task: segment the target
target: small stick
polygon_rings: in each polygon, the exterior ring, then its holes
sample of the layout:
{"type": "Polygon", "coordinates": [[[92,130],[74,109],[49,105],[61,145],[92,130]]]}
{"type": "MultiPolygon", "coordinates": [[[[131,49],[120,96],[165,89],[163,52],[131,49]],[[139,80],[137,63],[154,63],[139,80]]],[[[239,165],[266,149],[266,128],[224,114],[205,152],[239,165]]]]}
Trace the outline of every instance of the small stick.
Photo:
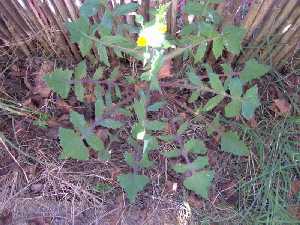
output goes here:
{"type": "Polygon", "coordinates": [[[3,137],[0,137],[0,141],[3,145],[8,153],[12,158],[18,166],[19,166],[23,173],[27,183],[29,183],[29,180],[24,170],[14,156],[9,150],[7,146],[2,138],[3,137]]]}

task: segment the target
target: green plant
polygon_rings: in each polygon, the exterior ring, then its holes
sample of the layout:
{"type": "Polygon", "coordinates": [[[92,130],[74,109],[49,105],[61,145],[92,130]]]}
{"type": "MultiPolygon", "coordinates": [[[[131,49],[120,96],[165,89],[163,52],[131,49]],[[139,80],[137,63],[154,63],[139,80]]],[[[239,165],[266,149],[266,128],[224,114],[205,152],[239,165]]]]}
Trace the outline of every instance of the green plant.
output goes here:
{"type": "MultiPolygon", "coordinates": [[[[221,58],[224,51],[234,54],[239,54],[241,50],[241,42],[245,32],[242,28],[234,26],[226,26],[219,32],[217,28],[221,19],[215,11],[210,6],[220,0],[194,1],[188,1],[184,13],[195,16],[194,21],[185,25],[177,37],[166,36],[166,15],[169,4],[162,5],[152,11],[151,20],[147,23],[142,16],[136,13],[139,4],[133,3],[120,5],[112,10],[107,7],[107,0],[86,0],[80,10],[80,18],[66,24],[71,37],[71,41],[78,44],[82,55],[88,58],[92,57],[92,48],[97,49],[99,64],[92,78],[88,75],[86,59],[79,63],[73,71],[68,69],[57,69],[52,73],[45,76],[45,80],[50,88],[63,98],[68,98],[72,88],[79,102],[84,103],[85,89],[84,83],[93,83],[96,97],[93,122],[87,122],[82,114],[75,111],[70,112],[70,119],[74,129],[60,128],[59,133],[60,142],[63,149],[61,159],[89,160],[89,149],[96,151],[100,160],[109,160],[111,156],[109,149],[95,133],[95,127],[104,127],[109,129],[111,136],[115,136],[118,130],[123,130],[128,121],[121,121],[113,117],[113,113],[117,112],[128,118],[135,116],[137,120],[131,125],[131,134],[127,141],[131,145],[133,150],[124,153],[124,160],[132,170],[128,173],[119,175],[117,179],[126,192],[129,199],[132,203],[137,195],[150,182],[150,178],[141,173],[146,169],[151,168],[155,162],[151,160],[150,153],[158,148],[161,142],[170,143],[177,147],[170,151],[161,153],[164,157],[180,159],[185,163],[177,163],[170,166],[176,173],[184,175],[183,185],[189,190],[193,191],[203,198],[208,198],[208,191],[214,176],[214,171],[209,168],[207,150],[204,141],[193,138],[184,139],[183,134],[189,129],[190,121],[175,120],[175,124],[179,126],[175,133],[166,133],[166,128],[170,122],[170,118],[150,119],[149,114],[158,111],[165,106],[166,100],[153,102],[151,98],[153,93],[162,92],[161,86],[158,75],[160,69],[167,61],[176,57],[194,62],[187,67],[183,78],[177,78],[176,82],[164,82],[164,88],[184,88],[191,91],[191,96],[187,102],[196,106],[199,98],[205,93],[210,93],[211,98],[205,104],[193,109],[195,114],[201,114],[211,111],[225,99],[230,101],[224,108],[225,116],[229,118],[240,116],[248,120],[253,117],[256,109],[260,104],[258,93],[258,86],[252,85],[252,81],[261,77],[269,71],[270,67],[259,63],[254,59],[248,60],[241,71],[234,71],[229,64],[222,64],[223,74],[227,75],[224,82],[211,66],[203,61],[208,47],[212,42],[212,50],[215,58],[221,58]],[[109,74],[103,72],[110,66],[110,57],[116,57],[126,59],[130,57],[134,59],[143,66],[138,77],[133,75],[124,77],[120,76],[120,68],[113,68],[109,74]],[[120,23],[122,16],[129,13],[135,16],[135,24],[128,24],[120,23]],[[90,23],[89,18],[97,13],[98,8],[102,8],[103,15],[99,22],[90,23]],[[123,94],[132,85],[142,86],[137,91],[125,98],[123,94]],[[196,74],[198,69],[206,71],[207,81],[203,80],[196,74]],[[137,41],[133,41],[129,34],[138,34],[137,41]]],[[[249,149],[236,133],[232,131],[227,131],[221,137],[221,150],[239,156],[245,156],[249,155],[249,149]]]]}

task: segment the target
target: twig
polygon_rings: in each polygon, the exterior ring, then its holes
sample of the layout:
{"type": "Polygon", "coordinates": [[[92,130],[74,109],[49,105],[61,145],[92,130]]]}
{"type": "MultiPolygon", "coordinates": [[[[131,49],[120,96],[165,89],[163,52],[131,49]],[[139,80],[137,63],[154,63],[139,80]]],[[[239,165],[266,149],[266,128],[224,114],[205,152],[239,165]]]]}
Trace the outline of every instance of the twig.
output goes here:
{"type": "Polygon", "coordinates": [[[13,154],[12,154],[7,146],[1,136],[0,137],[0,141],[3,145],[5,149],[12,158],[22,171],[26,180],[27,183],[29,183],[29,180],[26,174],[26,173],[22,167],[16,159],[13,154]]]}

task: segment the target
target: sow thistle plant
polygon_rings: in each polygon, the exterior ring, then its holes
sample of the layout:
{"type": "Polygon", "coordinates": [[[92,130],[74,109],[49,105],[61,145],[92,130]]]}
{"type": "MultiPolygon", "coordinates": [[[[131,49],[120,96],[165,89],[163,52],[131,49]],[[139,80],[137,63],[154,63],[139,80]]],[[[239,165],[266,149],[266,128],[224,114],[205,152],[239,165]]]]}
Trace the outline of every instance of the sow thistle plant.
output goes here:
{"type": "MultiPolygon", "coordinates": [[[[80,103],[85,107],[86,82],[93,84],[96,99],[94,103],[94,117],[92,122],[87,121],[83,115],[73,110],[70,114],[70,118],[73,128],[59,128],[59,137],[62,148],[61,159],[89,160],[89,150],[97,152],[99,159],[104,161],[111,160],[111,142],[119,142],[118,131],[126,129],[127,122],[116,120],[113,116],[116,112],[128,118],[137,118],[131,127],[130,135],[126,141],[132,148],[124,153],[124,160],[131,169],[129,173],[118,175],[117,180],[126,193],[130,202],[134,202],[137,194],[143,190],[150,181],[146,171],[155,165],[150,155],[154,151],[158,151],[160,144],[165,143],[175,146],[173,150],[160,152],[163,157],[180,162],[174,164],[169,167],[183,177],[183,186],[203,198],[208,199],[209,188],[213,180],[214,172],[209,166],[205,142],[196,138],[184,138],[185,132],[189,129],[191,121],[185,121],[175,118],[161,118],[157,120],[150,119],[150,114],[155,114],[168,103],[164,100],[151,102],[151,95],[157,91],[162,92],[158,76],[159,71],[165,61],[177,57],[193,62],[186,67],[184,79],[178,78],[178,82],[164,82],[165,87],[181,89],[189,89],[191,94],[187,102],[192,105],[195,115],[210,112],[226,99],[227,103],[224,109],[224,117],[233,118],[239,116],[247,120],[253,117],[256,109],[260,104],[257,85],[252,86],[252,81],[261,77],[270,70],[269,66],[258,63],[255,59],[251,59],[246,62],[244,68],[238,72],[233,70],[229,64],[222,64],[223,72],[226,76],[224,82],[209,64],[203,62],[208,47],[212,42],[212,51],[216,59],[221,57],[225,50],[233,54],[239,54],[241,50],[241,42],[245,32],[242,28],[234,26],[226,26],[219,32],[217,28],[221,19],[215,10],[210,7],[212,3],[221,2],[216,0],[198,1],[188,1],[184,10],[185,14],[194,16],[193,21],[184,25],[177,37],[170,37],[167,32],[166,14],[170,4],[161,5],[157,9],[153,10],[151,19],[148,23],[137,13],[138,3],[121,4],[111,10],[105,0],[86,0],[80,10],[80,17],[76,20],[66,24],[72,42],[78,44],[82,56],[87,58],[78,64],[74,70],[59,68],[45,76],[45,80],[50,88],[60,97],[66,99],[72,90],[80,103]],[[112,56],[122,58],[132,57],[143,66],[139,78],[129,76],[119,79],[120,67],[110,68],[110,57],[112,56]],[[94,68],[95,72],[91,78],[88,72],[86,60],[93,57],[92,49],[97,50],[98,67],[94,68]],[[148,82],[139,89],[135,95],[124,97],[124,90],[141,82],[148,82]],[[109,130],[109,143],[105,143],[95,133],[95,128],[105,128],[109,130]],[[126,24],[120,23],[122,17],[129,14],[135,17],[135,24],[126,24]],[[212,97],[205,103],[199,106],[198,98],[206,92],[210,92],[212,97]],[[174,134],[167,133],[165,129],[168,123],[174,123],[178,128],[174,134]],[[90,17],[94,16],[101,7],[103,15],[99,21],[90,22],[90,17]],[[195,72],[200,68],[207,73],[207,81],[203,81],[195,72]],[[127,33],[137,37],[133,40],[128,37],[127,33]],[[112,71],[108,76],[104,71],[112,71]]],[[[228,131],[223,133],[221,137],[220,150],[238,156],[245,156],[249,155],[249,150],[236,131],[228,131]]],[[[220,125],[219,114],[208,127],[207,131],[208,137],[220,125]]]]}

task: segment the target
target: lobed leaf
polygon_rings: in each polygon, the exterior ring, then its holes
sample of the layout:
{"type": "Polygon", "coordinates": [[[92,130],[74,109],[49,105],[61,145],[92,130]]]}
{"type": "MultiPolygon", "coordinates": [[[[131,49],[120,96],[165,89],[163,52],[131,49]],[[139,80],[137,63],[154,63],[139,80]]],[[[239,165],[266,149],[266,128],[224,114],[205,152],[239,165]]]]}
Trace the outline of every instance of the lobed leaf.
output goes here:
{"type": "Polygon", "coordinates": [[[198,172],[194,174],[190,177],[186,178],[183,183],[186,188],[194,192],[200,196],[206,199],[208,199],[208,192],[212,182],[214,176],[214,172],[212,171],[201,171],[203,172],[198,172]]]}
{"type": "Polygon", "coordinates": [[[124,174],[120,175],[117,177],[118,181],[121,186],[125,191],[130,202],[133,203],[138,193],[139,192],[143,190],[144,188],[149,182],[150,181],[148,177],[144,175],[139,175],[131,173],[127,173],[129,174],[124,174]]]}
{"type": "Polygon", "coordinates": [[[80,160],[88,160],[89,157],[88,150],[85,146],[79,135],[75,133],[72,129],[60,128],[59,131],[59,135],[60,143],[63,149],[61,156],[62,159],[66,159],[70,158],[80,160]]]}
{"type": "Polygon", "coordinates": [[[73,71],[69,70],[58,69],[53,72],[52,73],[45,76],[44,79],[48,86],[63,98],[67,98],[70,90],[70,86],[72,74],[72,72],[73,71]]]}
{"type": "Polygon", "coordinates": [[[221,150],[228,153],[231,153],[237,156],[248,156],[249,154],[249,150],[247,146],[241,141],[237,133],[235,132],[229,131],[225,133],[224,133],[221,138],[221,150]]]}

